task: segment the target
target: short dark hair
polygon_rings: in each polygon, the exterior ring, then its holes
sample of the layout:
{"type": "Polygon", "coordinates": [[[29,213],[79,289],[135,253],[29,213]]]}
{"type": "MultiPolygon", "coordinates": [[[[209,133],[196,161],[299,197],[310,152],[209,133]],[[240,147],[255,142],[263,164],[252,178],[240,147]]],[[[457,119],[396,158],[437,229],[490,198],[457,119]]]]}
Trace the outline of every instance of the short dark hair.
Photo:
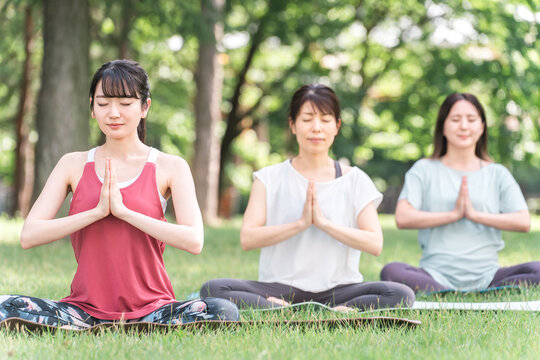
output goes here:
{"type": "MultiPolygon", "coordinates": [[[[139,98],[143,107],[150,96],[150,88],[146,71],[135,61],[123,59],[119,59],[105,63],[98,69],[94,75],[91,83],[89,95],[91,100],[90,105],[92,111],[94,104],[94,98],[98,81],[102,81],[101,85],[103,93],[107,97],[116,97],[139,98]]],[[[145,141],[146,129],[145,118],[141,118],[137,130],[139,139],[143,142],[145,141]]]]}
{"type": "Polygon", "coordinates": [[[487,151],[488,129],[484,108],[479,101],[476,96],[468,93],[455,93],[448,95],[441,105],[438,113],[434,136],[434,149],[431,158],[438,159],[447,153],[447,141],[443,134],[444,124],[452,108],[456,102],[463,100],[467,101],[475,107],[479,114],[484,127],[483,132],[476,144],[475,151],[476,156],[483,160],[490,161],[491,159],[487,151]]]}
{"type": "Polygon", "coordinates": [[[312,84],[308,85],[305,85],[301,87],[293,94],[289,108],[288,114],[291,121],[295,123],[299,112],[301,108],[306,102],[310,102],[316,109],[322,113],[328,113],[333,115],[337,122],[340,118],[340,103],[334,91],[328,86],[321,84],[312,84]]]}

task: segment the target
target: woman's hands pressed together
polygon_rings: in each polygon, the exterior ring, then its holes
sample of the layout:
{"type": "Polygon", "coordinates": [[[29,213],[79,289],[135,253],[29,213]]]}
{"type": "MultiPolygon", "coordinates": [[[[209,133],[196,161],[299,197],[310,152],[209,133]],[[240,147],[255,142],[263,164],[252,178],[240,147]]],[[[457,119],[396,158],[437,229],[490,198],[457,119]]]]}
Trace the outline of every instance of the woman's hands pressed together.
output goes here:
{"type": "Polygon", "coordinates": [[[105,160],[105,172],[103,184],[101,189],[100,198],[98,203],[96,209],[100,214],[102,219],[110,214],[121,219],[126,209],[127,209],[123,203],[123,198],[117,183],[116,171],[113,158],[107,157],[105,160]]]}
{"type": "Polygon", "coordinates": [[[477,213],[473,206],[469,193],[467,176],[463,176],[458,197],[456,201],[456,205],[454,211],[457,217],[456,221],[464,217],[472,221],[475,219],[477,213]]]}
{"type": "Polygon", "coordinates": [[[327,219],[325,218],[323,213],[319,205],[317,196],[316,187],[314,181],[310,179],[308,186],[306,194],[306,199],[304,205],[302,216],[300,220],[303,228],[307,228],[312,224],[322,229],[327,223],[327,219]]]}

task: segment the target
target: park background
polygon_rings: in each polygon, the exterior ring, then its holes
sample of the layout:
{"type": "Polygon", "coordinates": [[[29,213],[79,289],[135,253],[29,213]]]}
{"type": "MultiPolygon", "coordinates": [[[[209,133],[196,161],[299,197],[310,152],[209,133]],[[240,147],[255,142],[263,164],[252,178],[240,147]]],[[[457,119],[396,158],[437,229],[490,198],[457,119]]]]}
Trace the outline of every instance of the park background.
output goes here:
{"type": "MultiPolygon", "coordinates": [[[[191,165],[206,224],[204,252],[197,256],[168,248],[163,257],[178,300],[187,298],[207,280],[218,277],[257,279],[258,251],[243,252],[238,243],[240,219],[250,188],[252,171],[295,155],[295,140],[288,131],[286,113],[291,94],[302,84],[320,82],[333,86],[342,102],[344,126],[333,148],[334,157],[366,170],[386,197],[379,211],[392,213],[406,170],[419,158],[431,155],[431,140],[438,106],[451,91],[474,92],[486,107],[489,126],[489,150],[494,160],[508,167],[519,182],[533,213],[540,209],[540,149],[538,143],[540,91],[540,5],[537,0],[355,0],[226,0],[112,0],[0,0],[0,265],[0,294],[23,294],[52,299],[65,297],[77,266],[69,241],[61,241],[23,251],[18,242],[24,216],[57,160],[66,152],[85,150],[104,141],[89,111],[88,91],[91,75],[101,64],[116,58],[132,58],[149,72],[153,102],[148,121],[147,145],[184,157],[191,165]]],[[[137,334],[109,331],[93,334],[62,332],[31,335],[0,330],[0,358],[85,359],[131,358],[318,359],[425,359],[537,359],[540,348],[539,312],[426,312],[404,309],[380,314],[421,320],[422,324],[413,330],[377,326],[303,329],[270,325],[213,331],[170,331],[166,333],[137,334]]],[[[378,257],[363,253],[360,268],[367,282],[377,280],[384,264],[397,260],[417,265],[421,254],[414,230],[397,230],[391,214],[380,215],[385,241],[384,252],[378,257]]],[[[533,216],[530,234],[503,233],[506,245],[499,258],[502,267],[540,259],[540,217],[533,216]]],[[[540,287],[484,294],[417,295],[420,301],[523,301],[540,299],[540,287]]],[[[322,319],[340,314],[286,312],[269,315],[243,314],[243,319],[322,319]]]]}
{"type": "Polygon", "coordinates": [[[333,156],[366,171],[386,197],[379,211],[392,214],[406,170],[419,158],[431,155],[431,140],[438,107],[450,92],[470,92],[477,95],[486,108],[489,126],[489,151],[494,160],[508,166],[518,181],[534,213],[540,208],[540,148],[538,144],[540,121],[540,44],[539,40],[540,4],[533,0],[448,0],[444,1],[390,0],[271,0],[138,1],[134,0],[0,0],[0,213],[25,216],[55,163],[65,152],[86,150],[104,141],[96,124],[90,117],[88,91],[91,75],[101,64],[116,58],[136,59],[149,73],[153,101],[147,124],[147,144],[185,158],[193,170],[200,207],[208,224],[243,212],[249,193],[253,171],[295,155],[295,140],[288,130],[286,111],[291,94],[302,84],[321,82],[334,88],[342,103],[343,128],[333,147],[333,156]]]}

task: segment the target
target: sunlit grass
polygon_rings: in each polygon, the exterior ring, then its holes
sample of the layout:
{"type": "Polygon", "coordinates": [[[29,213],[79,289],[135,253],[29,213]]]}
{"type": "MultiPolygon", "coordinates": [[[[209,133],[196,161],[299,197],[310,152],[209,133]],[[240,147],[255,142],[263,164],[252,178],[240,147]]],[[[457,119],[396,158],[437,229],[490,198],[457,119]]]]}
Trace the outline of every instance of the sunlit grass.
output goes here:
{"type": "MultiPolygon", "coordinates": [[[[502,312],[394,310],[359,316],[380,315],[396,316],[422,320],[422,325],[414,329],[369,327],[329,329],[323,326],[305,329],[286,326],[265,325],[232,329],[186,331],[179,329],[164,333],[140,334],[106,330],[97,334],[60,332],[40,335],[0,331],[0,359],[52,358],[57,359],[162,358],[288,359],[321,358],[357,359],[362,358],[443,358],[536,359],[540,350],[540,314],[525,312],[502,312]]],[[[15,293],[57,299],[67,296],[76,265],[70,243],[65,240],[29,250],[22,250],[17,242],[22,222],[0,218],[0,294],[15,293]]],[[[225,277],[257,279],[259,251],[243,252],[238,243],[239,223],[236,219],[217,228],[207,228],[203,253],[197,257],[169,247],[165,250],[165,261],[177,298],[181,299],[198,290],[201,284],[212,278],[225,277]]],[[[385,246],[382,256],[362,255],[360,269],[367,281],[377,280],[382,266],[390,261],[404,261],[417,266],[420,254],[415,231],[396,230],[392,216],[381,215],[385,238],[385,246]]],[[[534,217],[532,230],[529,234],[505,233],[506,247],[500,254],[500,262],[505,266],[540,258],[540,218],[534,217]]],[[[511,301],[540,300],[540,287],[518,290],[512,289],[496,293],[482,294],[451,294],[419,297],[423,301],[511,301]]],[[[299,311],[249,312],[243,314],[244,319],[263,320],[296,319],[320,319],[344,315],[313,308],[299,311]]]]}

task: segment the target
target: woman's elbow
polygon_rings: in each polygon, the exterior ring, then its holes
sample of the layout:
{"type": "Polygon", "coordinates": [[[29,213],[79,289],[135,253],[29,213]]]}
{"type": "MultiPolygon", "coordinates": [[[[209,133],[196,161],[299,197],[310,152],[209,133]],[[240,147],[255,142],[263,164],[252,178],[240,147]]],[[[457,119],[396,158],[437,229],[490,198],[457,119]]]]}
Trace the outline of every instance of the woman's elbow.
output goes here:
{"type": "Polygon", "coordinates": [[[20,236],[20,244],[23,249],[29,249],[33,247],[34,246],[31,241],[32,237],[28,230],[23,228],[23,229],[20,236]]]}
{"type": "Polygon", "coordinates": [[[408,227],[408,225],[405,218],[400,214],[396,213],[395,215],[395,219],[396,225],[398,229],[407,229],[408,227]]]}
{"type": "Polygon", "coordinates": [[[248,240],[249,238],[250,237],[246,234],[245,230],[241,230],[240,235],[240,242],[241,248],[245,251],[251,250],[252,248],[252,247],[248,240]]]}
{"type": "Polygon", "coordinates": [[[376,241],[368,252],[372,255],[374,256],[378,256],[382,253],[383,247],[383,240],[382,233],[376,240],[376,241]]]}
{"type": "Polygon", "coordinates": [[[382,251],[382,246],[376,248],[370,253],[374,256],[378,256],[381,255],[382,251]]]}
{"type": "Polygon", "coordinates": [[[197,255],[201,253],[203,248],[204,242],[204,234],[201,230],[195,234],[195,235],[193,240],[189,247],[185,249],[185,250],[194,255],[197,255]]]}
{"type": "Polygon", "coordinates": [[[202,251],[203,247],[203,243],[201,242],[197,242],[199,243],[194,244],[185,250],[190,253],[194,255],[199,255],[202,251]]]}
{"type": "Polygon", "coordinates": [[[529,232],[531,227],[531,222],[529,217],[526,222],[525,220],[522,225],[521,223],[520,229],[518,231],[522,232],[527,233],[529,232]]]}

